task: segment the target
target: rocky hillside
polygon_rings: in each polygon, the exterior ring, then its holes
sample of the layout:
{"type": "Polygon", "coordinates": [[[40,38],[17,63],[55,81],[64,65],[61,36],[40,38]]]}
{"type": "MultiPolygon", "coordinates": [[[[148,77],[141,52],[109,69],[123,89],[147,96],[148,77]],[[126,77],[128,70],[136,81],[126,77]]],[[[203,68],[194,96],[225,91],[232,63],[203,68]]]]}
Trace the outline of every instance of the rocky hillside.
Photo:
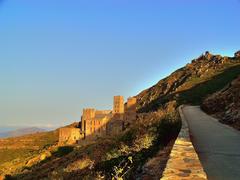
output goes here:
{"type": "Polygon", "coordinates": [[[222,88],[239,74],[240,74],[240,59],[239,52],[235,53],[235,57],[224,57],[220,55],[214,55],[208,52],[197,58],[193,60],[188,64],[184,67],[177,70],[167,77],[159,81],[157,84],[150,88],[145,90],[138,95],[137,94],[138,104],[138,108],[139,112],[146,112],[155,110],[161,107],[166,107],[168,102],[174,100],[176,101],[178,105],[185,103],[198,104],[202,101],[205,96],[214,92],[222,88]]]}
{"type": "Polygon", "coordinates": [[[238,78],[234,80],[224,88],[221,90],[213,94],[205,99],[202,105],[202,109],[206,111],[208,113],[216,116],[222,122],[230,125],[239,130],[240,130],[240,75],[238,78]]]}

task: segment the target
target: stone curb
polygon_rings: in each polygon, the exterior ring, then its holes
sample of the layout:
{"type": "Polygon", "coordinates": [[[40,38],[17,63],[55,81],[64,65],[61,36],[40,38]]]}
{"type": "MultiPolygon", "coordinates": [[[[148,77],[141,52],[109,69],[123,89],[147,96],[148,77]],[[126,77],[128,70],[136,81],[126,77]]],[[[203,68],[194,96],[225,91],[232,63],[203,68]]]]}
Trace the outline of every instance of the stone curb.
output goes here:
{"type": "Polygon", "coordinates": [[[161,180],[180,180],[178,179],[185,180],[206,180],[207,176],[203,169],[202,165],[190,139],[189,130],[189,128],[186,120],[182,111],[183,106],[180,106],[178,109],[182,122],[182,126],[178,136],[174,144],[168,161],[162,177],[161,180]]]}

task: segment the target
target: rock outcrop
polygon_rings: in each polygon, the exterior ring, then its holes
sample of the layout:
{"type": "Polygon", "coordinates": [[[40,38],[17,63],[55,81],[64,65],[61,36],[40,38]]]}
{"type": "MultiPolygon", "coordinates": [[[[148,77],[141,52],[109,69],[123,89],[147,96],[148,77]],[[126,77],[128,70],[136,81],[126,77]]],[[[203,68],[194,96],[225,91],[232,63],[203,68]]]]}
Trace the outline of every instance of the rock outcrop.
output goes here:
{"type": "Polygon", "coordinates": [[[237,51],[235,54],[235,58],[240,58],[240,51],[237,51]]]}
{"type": "Polygon", "coordinates": [[[204,110],[208,113],[216,116],[222,122],[230,125],[240,130],[240,75],[238,78],[233,81],[227,86],[221,90],[213,94],[207,98],[205,100],[202,105],[202,109],[204,110]]]}

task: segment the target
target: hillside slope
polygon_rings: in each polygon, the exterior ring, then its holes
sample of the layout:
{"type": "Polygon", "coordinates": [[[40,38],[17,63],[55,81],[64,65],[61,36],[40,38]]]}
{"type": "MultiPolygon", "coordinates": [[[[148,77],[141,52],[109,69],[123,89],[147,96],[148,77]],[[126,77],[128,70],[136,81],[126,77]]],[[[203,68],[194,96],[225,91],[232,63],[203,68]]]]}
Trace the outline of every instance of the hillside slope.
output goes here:
{"type": "MultiPolygon", "coordinates": [[[[32,164],[38,161],[43,157],[39,157],[44,154],[49,152],[49,150],[52,150],[57,148],[56,146],[58,141],[59,131],[59,129],[55,129],[57,130],[46,132],[41,132],[24,135],[16,137],[12,137],[1,139],[0,140],[0,176],[6,174],[10,174],[15,173],[22,170],[26,165],[32,164]]],[[[75,127],[79,125],[76,122],[66,126],[64,127],[75,127]]],[[[38,131],[40,129],[37,129],[33,128],[38,131]]],[[[31,129],[27,132],[30,133],[31,129]]]]}
{"type": "Polygon", "coordinates": [[[220,122],[230,125],[239,130],[240,130],[240,76],[234,80],[230,83],[224,88],[217,92],[206,98],[202,104],[202,109],[206,111],[206,112],[215,116],[219,119],[220,119],[220,122]]]}
{"type": "Polygon", "coordinates": [[[138,103],[138,112],[145,112],[157,110],[160,107],[166,108],[168,102],[175,100],[178,105],[185,103],[196,104],[200,104],[203,99],[209,94],[211,94],[224,87],[228,83],[235,78],[240,74],[240,58],[236,53],[234,57],[223,57],[219,55],[213,55],[208,52],[195,59],[184,67],[177,70],[167,77],[161,80],[154,86],[144,91],[137,95],[138,103]]]}
{"type": "MultiPolygon", "coordinates": [[[[57,147],[48,150],[49,157],[38,160],[39,156],[37,157],[38,161],[31,166],[26,167],[24,166],[11,174],[14,178],[21,179],[31,179],[35,178],[40,179],[44,178],[55,179],[85,179],[113,179],[121,178],[128,179],[135,179],[141,176],[143,166],[148,160],[155,157],[159,152],[163,152],[166,147],[174,140],[178,133],[180,128],[180,123],[176,108],[182,104],[201,104],[205,97],[221,89],[234,79],[240,74],[240,57],[235,55],[234,57],[223,57],[219,55],[213,55],[208,52],[179,69],[167,77],[161,80],[154,86],[142,92],[136,96],[138,100],[138,116],[137,121],[131,123],[123,133],[115,137],[101,138],[94,142],[79,145],[71,147],[57,147]]],[[[159,172],[156,179],[161,178],[161,172],[159,172]]],[[[160,168],[164,167],[165,159],[160,168]]]]}
{"type": "Polygon", "coordinates": [[[10,174],[20,167],[20,168],[24,166],[27,162],[30,159],[41,153],[43,150],[57,143],[58,137],[58,131],[52,131],[50,132],[44,132],[27,135],[22,136],[18,137],[14,137],[10,138],[0,139],[0,175],[3,174],[10,174]]]}

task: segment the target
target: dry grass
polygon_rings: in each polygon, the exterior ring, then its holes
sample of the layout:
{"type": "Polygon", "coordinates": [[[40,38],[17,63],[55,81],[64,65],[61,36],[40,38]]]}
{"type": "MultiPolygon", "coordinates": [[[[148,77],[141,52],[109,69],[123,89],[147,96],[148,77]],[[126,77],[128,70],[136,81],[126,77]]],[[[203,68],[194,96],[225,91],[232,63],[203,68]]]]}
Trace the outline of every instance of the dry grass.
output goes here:
{"type": "Polygon", "coordinates": [[[58,138],[58,133],[57,131],[53,131],[51,132],[47,132],[39,133],[12,138],[1,139],[0,142],[0,175],[5,174],[10,174],[23,168],[28,161],[38,155],[45,149],[55,144],[58,138]]]}

